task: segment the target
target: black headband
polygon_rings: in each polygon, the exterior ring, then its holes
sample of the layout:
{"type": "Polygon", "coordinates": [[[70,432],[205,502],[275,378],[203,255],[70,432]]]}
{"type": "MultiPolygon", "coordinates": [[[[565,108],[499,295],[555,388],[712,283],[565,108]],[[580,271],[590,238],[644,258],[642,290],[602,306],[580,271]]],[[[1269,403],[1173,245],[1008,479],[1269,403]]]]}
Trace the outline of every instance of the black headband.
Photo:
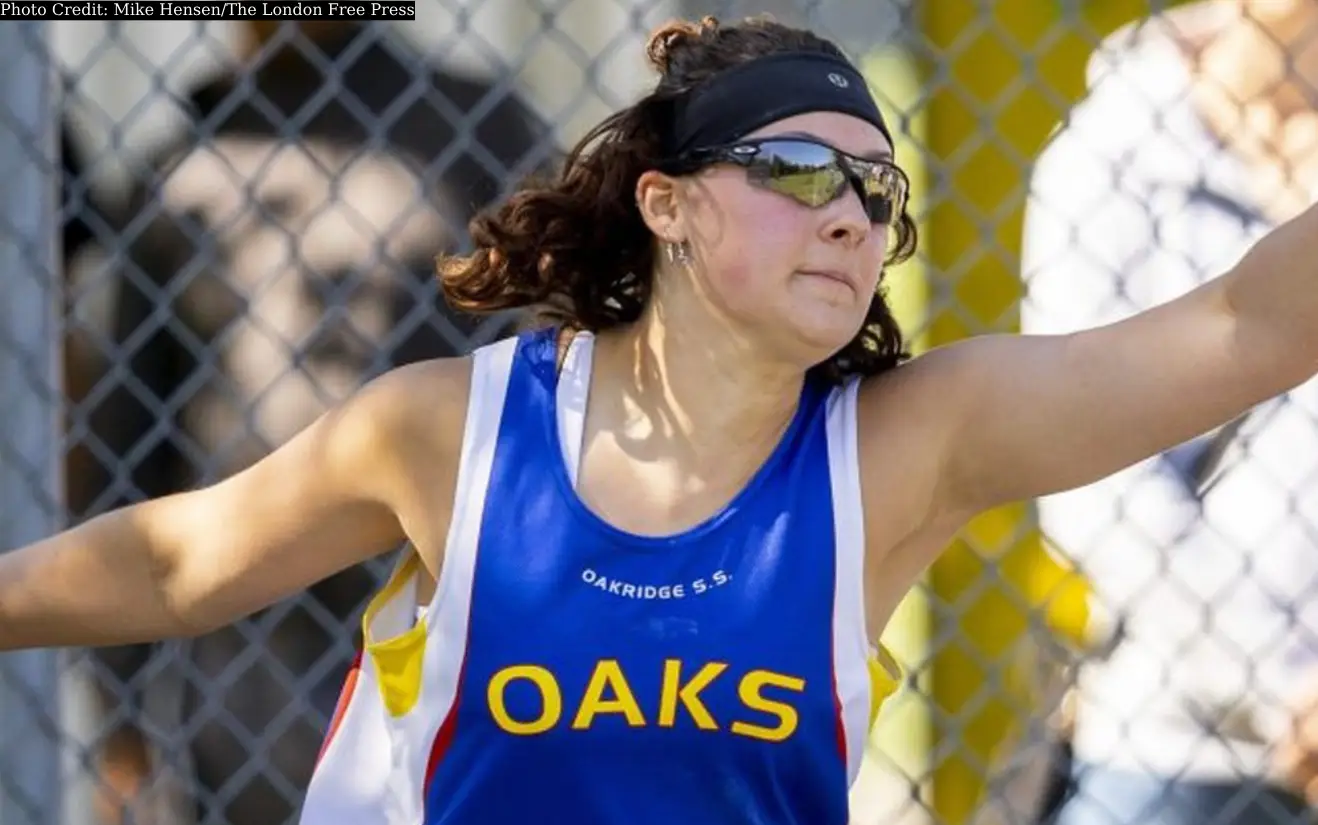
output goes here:
{"type": "Polygon", "coordinates": [[[730,143],[768,124],[794,115],[815,111],[830,111],[853,115],[876,126],[891,143],[891,135],[862,75],[845,59],[819,52],[790,52],[758,58],[718,74],[684,98],[675,102],[672,124],[666,148],[669,158],[675,158],[692,149],[730,143]]]}

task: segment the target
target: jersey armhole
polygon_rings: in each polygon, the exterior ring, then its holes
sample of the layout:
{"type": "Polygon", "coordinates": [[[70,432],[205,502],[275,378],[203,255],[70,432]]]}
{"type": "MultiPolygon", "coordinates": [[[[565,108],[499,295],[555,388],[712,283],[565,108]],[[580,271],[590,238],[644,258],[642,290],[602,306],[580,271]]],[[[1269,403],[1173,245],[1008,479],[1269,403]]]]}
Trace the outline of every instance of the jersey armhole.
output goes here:
{"type": "Polygon", "coordinates": [[[867,659],[878,650],[869,640],[866,622],[864,583],[866,538],[859,461],[857,405],[859,381],[854,379],[833,392],[828,402],[827,419],[828,456],[834,526],[835,558],[835,642],[851,652],[861,652],[867,659]]]}
{"type": "Polygon", "coordinates": [[[487,490],[514,361],[521,342],[520,337],[511,337],[479,349],[473,353],[469,395],[455,482],[455,491],[443,558],[431,600],[424,608],[425,617],[433,625],[440,603],[456,588],[469,589],[485,506],[487,490]]]}
{"type": "MultiPolygon", "coordinates": [[[[362,617],[362,651],[395,645],[405,636],[416,633],[432,613],[441,591],[442,568],[436,582],[431,599],[421,603],[417,597],[420,576],[425,573],[417,550],[409,544],[396,560],[388,578],[368,602],[362,617]]],[[[510,341],[475,350],[470,359],[471,371],[462,440],[456,474],[453,514],[446,539],[445,566],[461,512],[470,507],[467,487],[473,460],[472,455],[479,439],[484,435],[478,425],[479,420],[490,413],[488,381],[491,364],[491,351],[510,341]]]]}
{"type": "Polygon", "coordinates": [[[443,558],[432,598],[425,606],[417,601],[419,578],[425,572],[416,549],[410,546],[403,551],[385,585],[372,597],[363,614],[361,655],[368,662],[383,705],[392,718],[408,714],[419,700],[426,641],[446,617],[439,615],[439,605],[450,592],[460,597],[470,586],[489,473],[517,340],[511,339],[477,350],[471,358],[471,382],[455,483],[455,499],[443,558]]]}
{"type": "Polygon", "coordinates": [[[846,765],[849,786],[858,776],[870,727],[870,719],[877,690],[873,680],[871,650],[866,629],[863,584],[865,537],[857,453],[856,420],[856,381],[851,381],[829,394],[826,411],[827,454],[833,528],[834,564],[832,627],[832,660],[835,696],[838,712],[839,742],[846,765]]]}

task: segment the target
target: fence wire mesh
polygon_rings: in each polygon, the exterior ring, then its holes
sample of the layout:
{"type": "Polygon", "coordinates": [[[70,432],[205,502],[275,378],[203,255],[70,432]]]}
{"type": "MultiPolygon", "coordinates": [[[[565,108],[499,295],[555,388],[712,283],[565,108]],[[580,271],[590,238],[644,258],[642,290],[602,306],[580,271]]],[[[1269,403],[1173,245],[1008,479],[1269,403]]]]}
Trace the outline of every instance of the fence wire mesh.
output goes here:
{"type": "MultiPolygon", "coordinates": [[[[650,28],[676,15],[769,13],[835,37],[862,65],[896,128],[898,157],[912,176],[924,251],[894,276],[891,299],[918,349],[997,330],[1062,331],[1106,321],[1169,298],[1229,265],[1257,233],[1283,219],[1314,188],[1312,122],[1300,116],[1318,78],[1305,31],[1318,27],[1314,3],[1193,2],[1171,11],[1134,2],[746,0],[720,6],[695,0],[429,0],[407,25],[135,22],[0,26],[0,254],[5,280],[0,326],[0,548],[16,546],[111,508],[220,479],[256,461],[370,377],[398,363],[463,352],[507,333],[515,318],[473,322],[443,309],[432,272],[436,254],[464,247],[466,221],[528,172],[544,168],[589,127],[648,83],[640,46],[650,28]]],[[[1042,821],[1058,790],[1092,791],[1090,784],[1059,782],[1067,749],[1083,764],[1115,759],[1129,784],[1107,785],[1093,803],[1119,813],[1145,797],[1136,779],[1181,776],[1217,787],[1213,811],[1259,803],[1300,810],[1312,761],[1290,723],[1309,723],[1310,587],[1318,576],[1318,405],[1304,387],[1233,426],[1080,492],[987,514],[970,526],[901,607],[886,635],[910,679],[879,720],[853,802],[856,823],[1021,823],[1042,821]]],[[[385,571],[385,561],[345,572],[249,619],[187,643],[0,657],[0,825],[292,823],[355,645],[360,611],[385,571]]]]}

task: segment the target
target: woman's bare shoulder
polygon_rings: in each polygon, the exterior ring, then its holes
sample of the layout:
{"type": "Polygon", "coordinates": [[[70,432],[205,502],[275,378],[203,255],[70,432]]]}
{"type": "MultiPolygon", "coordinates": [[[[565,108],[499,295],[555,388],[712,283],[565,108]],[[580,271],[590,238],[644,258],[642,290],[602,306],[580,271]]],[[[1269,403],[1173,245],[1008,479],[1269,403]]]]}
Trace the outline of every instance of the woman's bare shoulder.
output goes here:
{"type": "Polygon", "coordinates": [[[365,385],[354,402],[362,405],[383,446],[390,447],[400,455],[411,458],[439,458],[457,451],[461,440],[470,393],[473,357],[469,355],[420,361],[391,369],[365,385]]]}
{"type": "Polygon", "coordinates": [[[954,449],[956,431],[973,418],[979,379],[975,374],[995,359],[998,342],[990,335],[933,349],[887,372],[862,380],[858,393],[857,436],[866,499],[881,498],[900,510],[901,518],[889,512],[889,516],[909,530],[917,530],[930,519],[941,521],[939,504],[949,450],[954,449]]]}
{"type": "Polygon", "coordinates": [[[930,416],[938,417],[938,410],[959,403],[960,393],[955,392],[966,361],[977,357],[975,353],[976,346],[964,341],[931,350],[915,357],[890,370],[861,380],[858,395],[861,421],[898,421],[910,423],[911,419],[925,420],[930,416]]]}

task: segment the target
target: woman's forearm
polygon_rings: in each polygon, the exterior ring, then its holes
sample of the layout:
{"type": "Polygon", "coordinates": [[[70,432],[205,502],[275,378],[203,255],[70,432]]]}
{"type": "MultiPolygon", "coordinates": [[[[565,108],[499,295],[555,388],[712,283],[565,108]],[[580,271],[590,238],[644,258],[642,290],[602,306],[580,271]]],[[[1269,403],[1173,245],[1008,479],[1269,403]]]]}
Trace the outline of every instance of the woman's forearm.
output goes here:
{"type": "Polygon", "coordinates": [[[1225,305],[1236,321],[1237,345],[1265,366],[1264,372],[1275,379],[1273,393],[1290,389],[1318,372],[1318,207],[1311,206],[1258,242],[1220,282],[1225,305]]]}
{"type": "Polygon", "coordinates": [[[192,632],[168,598],[166,583],[170,570],[158,538],[152,536],[151,524],[161,519],[176,502],[168,498],[110,512],[49,539],[0,555],[0,650],[38,647],[95,646],[140,642],[186,634],[192,632]]]}

